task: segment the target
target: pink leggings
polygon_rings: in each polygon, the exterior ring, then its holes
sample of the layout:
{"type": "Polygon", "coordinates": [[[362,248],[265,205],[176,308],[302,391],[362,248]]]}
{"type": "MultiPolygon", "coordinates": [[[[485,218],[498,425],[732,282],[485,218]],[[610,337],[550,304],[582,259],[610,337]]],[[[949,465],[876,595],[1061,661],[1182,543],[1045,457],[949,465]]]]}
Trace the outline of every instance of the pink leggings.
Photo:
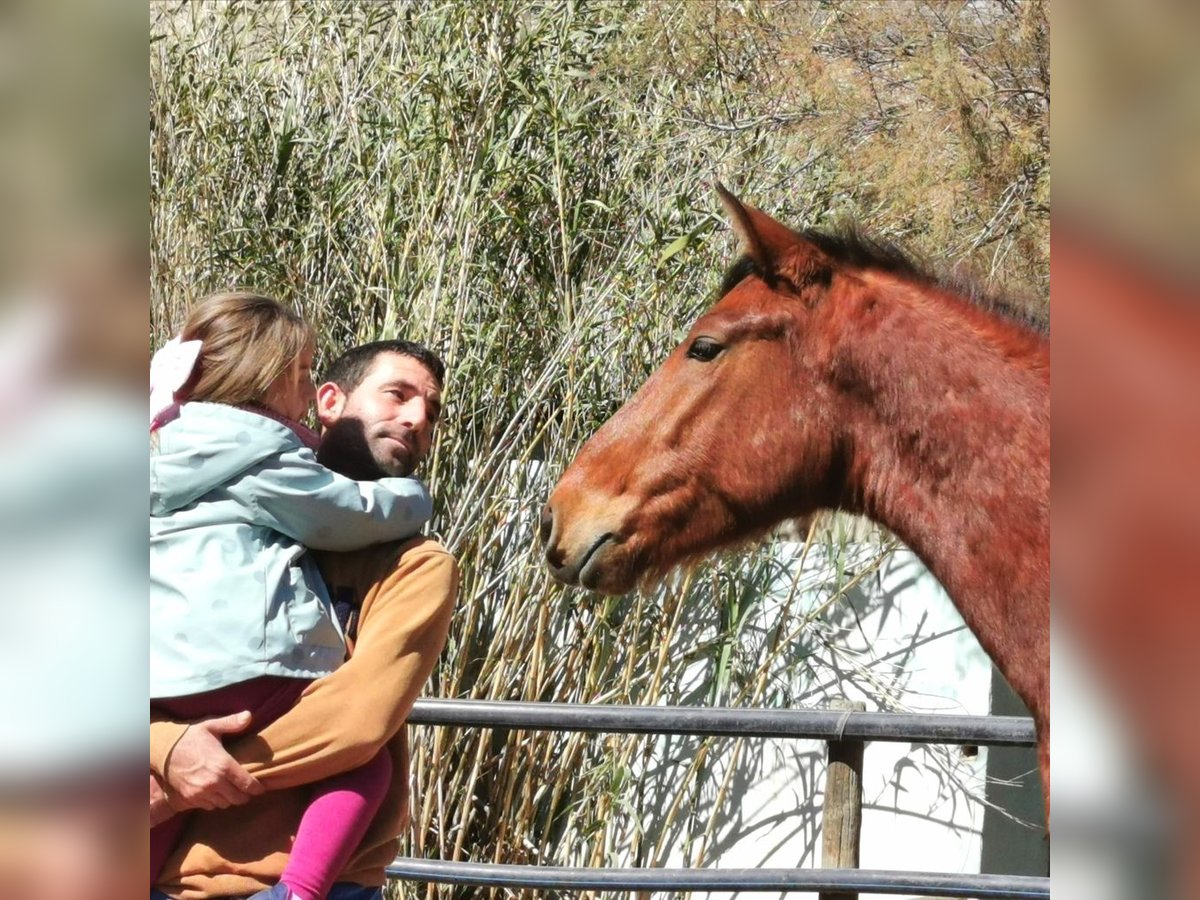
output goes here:
{"type": "MultiPolygon", "coordinates": [[[[392,778],[392,760],[385,746],[364,766],[315,783],[311,800],[301,820],[281,882],[304,900],[323,900],[357,848],[388,791],[392,778]]],[[[151,701],[152,708],[178,720],[204,719],[249,710],[253,718],[247,731],[259,731],[292,707],[310,681],[266,676],[206,693],[151,701]]],[[[152,883],[156,881],[168,857],[175,848],[191,814],[179,814],[151,830],[150,862],[152,883]]]]}

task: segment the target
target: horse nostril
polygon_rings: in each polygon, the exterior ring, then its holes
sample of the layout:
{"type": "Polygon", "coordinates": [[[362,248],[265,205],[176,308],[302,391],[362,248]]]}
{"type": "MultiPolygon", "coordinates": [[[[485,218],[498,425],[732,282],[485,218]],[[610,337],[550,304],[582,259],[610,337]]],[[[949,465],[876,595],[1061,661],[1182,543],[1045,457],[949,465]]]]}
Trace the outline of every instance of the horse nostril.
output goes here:
{"type": "Polygon", "coordinates": [[[543,508],[539,525],[539,536],[541,541],[544,545],[549,543],[552,534],[553,526],[553,511],[550,505],[546,504],[543,508]]]}

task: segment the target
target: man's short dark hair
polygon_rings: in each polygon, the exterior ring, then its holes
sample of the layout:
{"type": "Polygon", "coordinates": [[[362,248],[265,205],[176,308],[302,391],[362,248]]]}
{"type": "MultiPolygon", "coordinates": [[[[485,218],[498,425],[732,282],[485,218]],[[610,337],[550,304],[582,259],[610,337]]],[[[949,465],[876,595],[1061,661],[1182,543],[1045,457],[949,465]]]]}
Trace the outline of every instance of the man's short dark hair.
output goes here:
{"type": "Polygon", "coordinates": [[[347,394],[353,392],[361,383],[373,366],[378,356],[384,353],[392,353],[412,358],[423,365],[434,377],[440,389],[444,384],[445,365],[433,351],[421,344],[412,341],[397,339],[377,341],[357,346],[346,351],[330,364],[323,380],[336,384],[347,394]]]}

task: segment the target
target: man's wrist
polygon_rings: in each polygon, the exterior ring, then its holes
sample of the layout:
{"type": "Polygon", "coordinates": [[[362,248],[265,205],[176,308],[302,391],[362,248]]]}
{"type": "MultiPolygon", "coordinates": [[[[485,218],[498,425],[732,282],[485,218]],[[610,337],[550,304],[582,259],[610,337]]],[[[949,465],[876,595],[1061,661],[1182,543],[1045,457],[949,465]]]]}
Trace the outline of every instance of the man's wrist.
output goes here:
{"type": "Polygon", "coordinates": [[[165,784],[171,756],[180,740],[189,728],[190,724],[168,721],[151,721],[150,726],[150,768],[165,784]]]}
{"type": "Polygon", "coordinates": [[[171,763],[176,749],[183,738],[191,728],[191,723],[186,723],[179,729],[178,733],[170,744],[162,763],[162,771],[157,773],[162,781],[165,790],[170,790],[170,782],[169,775],[171,763]]]}

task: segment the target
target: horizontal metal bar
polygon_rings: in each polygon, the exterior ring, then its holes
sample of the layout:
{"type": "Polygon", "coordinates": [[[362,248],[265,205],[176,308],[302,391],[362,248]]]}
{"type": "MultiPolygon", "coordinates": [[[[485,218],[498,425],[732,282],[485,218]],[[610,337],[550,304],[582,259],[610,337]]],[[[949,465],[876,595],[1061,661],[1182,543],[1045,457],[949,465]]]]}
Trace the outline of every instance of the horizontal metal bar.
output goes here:
{"type": "Polygon", "coordinates": [[[883,894],[916,894],[933,897],[974,898],[1021,898],[1043,900],[1050,897],[1050,879],[1041,877],[933,873],[858,869],[792,869],[772,868],[750,869],[662,868],[630,869],[581,868],[474,863],[397,857],[387,868],[388,877],[426,882],[501,887],[583,890],[646,891],[673,890],[691,891],[716,890],[759,892],[797,891],[869,892],[883,894]]]}
{"type": "Polygon", "coordinates": [[[926,715],[884,712],[849,712],[809,709],[757,709],[546,703],[505,701],[418,699],[407,721],[414,724],[599,733],[630,733],[797,738],[824,740],[838,739],[996,746],[1031,746],[1036,743],[1032,720],[1024,717],[996,716],[926,715]]]}

